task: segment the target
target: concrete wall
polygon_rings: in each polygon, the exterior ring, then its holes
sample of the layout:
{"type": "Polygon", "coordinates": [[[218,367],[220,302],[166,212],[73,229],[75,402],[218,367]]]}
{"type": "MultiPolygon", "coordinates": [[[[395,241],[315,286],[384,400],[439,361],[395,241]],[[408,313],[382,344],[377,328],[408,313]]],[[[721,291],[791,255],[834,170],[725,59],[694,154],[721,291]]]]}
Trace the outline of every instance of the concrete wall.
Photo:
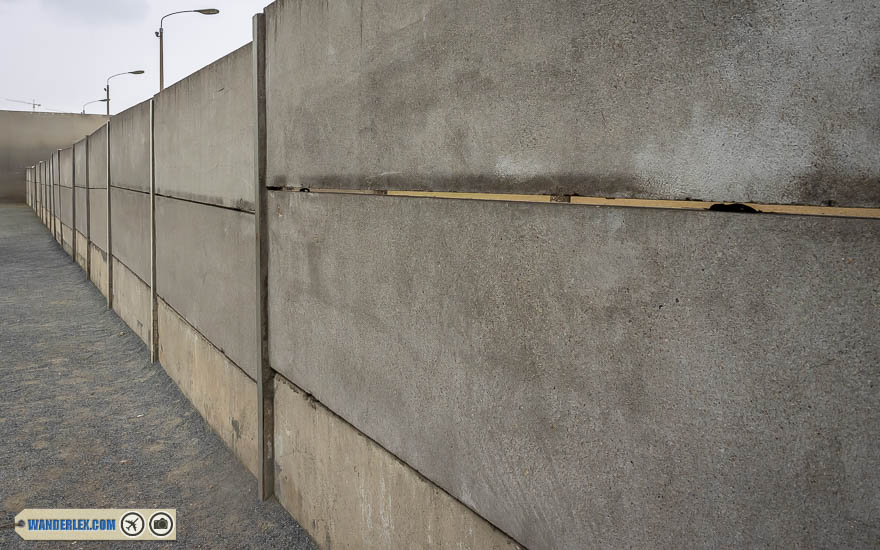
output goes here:
{"type": "Polygon", "coordinates": [[[149,114],[149,101],[145,101],[126,110],[112,117],[110,122],[111,160],[110,164],[111,176],[111,185],[116,187],[145,192],[149,192],[150,181],[149,132],[150,119],[149,114]]]}
{"type": "Polygon", "coordinates": [[[248,44],[164,90],[155,100],[156,164],[156,181],[158,194],[244,210],[253,211],[254,192],[253,187],[253,139],[254,135],[252,69],[252,47],[248,44]]]}
{"type": "Polygon", "coordinates": [[[256,379],[255,292],[251,291],[255,270],[253,214],[162,197],[156,197],[157,261],[157,293],[180,315],[251,377],[256,379]],[[234,292],[229,289],[241,289],[234,292]]]}
{"type": "Polygon", "coordinates": [[[457,2],[433,0],[344,0],[330,4],[304,0],[283,0],[267,6],[268,185],[337,188],[405,189],[576,194],[595,196],[880,206],[880,75],[880,53],[871,37],[880,35],[880,10],[875,2],[839,0],[820,3],[720,3],[709,6],[693,1],[616,3],[548,2],[542,0],[457,2]]]}
{"type": "Polygon", "coordinates": [[[860,546],[876,526],[880,460],[870,449],[876,445],[880,396],[867,382],[879,373],[875,283],[880,278],[879,221],[798,217],[274,192],[270,194],[269,330],[270,362],[277,371],[530,549],[574,548],[589,540],[595,547],[750,546],[769,539],[782,546],[860,546]]]}
{"type": "Polygon", "coordinates": [[[83,236],[88,236],[88,202],[87,198],[88,194],[87,190],[88,186],[87,176],[88,172],[87,137],[74,144],[74,181],[76,189],[76,198],[75,227],[83,236]]]}
{"type": "MultiPolygon", "coordinates": [[[[280,0],[267,8],[267,129],[269,357],[275,380],[274,471],[276,496],[324,548],[529,548],[533,550],[591,547],[874,547],[880,527],[880,397],[872,385],[880,373],[876,281],[880,279],[877,211],[848,212],[875,219],[766,215],[293,192],[297,190],[427,190],[857,206],[880,206],[879,51],[880,9],[866,2],[703,6],[694,2],[624,3],[361,1],[280,0]]],[[[76,250],[89,250],[90,278],[107,295],[111,265],[113,309],[148,343],[158,323],[158,361],[251,472],[258,472],[257,336],[256,332],[252,48],[245,46],[155,96],[155,158],[149,158],[149,101],[118,114],[109,124],[113,255],[107,258],[107,127],[88,136],[90,239],[80,236],[76,250]],[[156,228],[157,304],[150,300],[150,221],[156,228]],[[155,218],[149,218],[150,161],[156,165],[155,218]]],[[[48,226],[65,217],[64,157],[44,171],[48,226]]]]}
{"type": "Polygon", "coordinates": [[[25,194],[23,182],[25,168],[33,165],[46,158],[58,148],[67,147],[76,140],[89,133],[103,123],[105,116],[62,113],[39,113],[23,111],[10,111],[0,110],[0,202],[23,202],[25,194]]]}
{"type": "Polygon", "coordinates": [[[149,194],[113,187],[111,191],[112,254],[124,264],[145,283],[150,282],[150,237],[149,194]]]}

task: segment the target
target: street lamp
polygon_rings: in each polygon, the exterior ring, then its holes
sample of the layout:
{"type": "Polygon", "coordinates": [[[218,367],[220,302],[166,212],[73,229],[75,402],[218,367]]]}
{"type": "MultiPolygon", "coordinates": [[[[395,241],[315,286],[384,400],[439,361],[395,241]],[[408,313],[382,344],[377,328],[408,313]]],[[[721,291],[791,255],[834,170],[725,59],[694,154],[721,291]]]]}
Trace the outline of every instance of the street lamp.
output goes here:
{"type": "Polygon", "coordinates": [[[139,75],[144,74],[144,70],[135,70],[114,74],[107,78],[105,90],[106,94],[106,112],[107,116],[110,116],[110,93],[109,80],[117,76],[128,74],[139,75]]]}
{"type": "Polygon", "coordinates": [[[105,98],[106,99],[101,99],[88,102],[83,105],[82,110],[82,114],[86,114],[86,107],[91,104],[93,103],[102,102],[106,102],[109,100],[105,98]]]}
{"type": "Polygon", "coordinates": [[[160,28],[155,34],[159,39],[159,76],[160,82],[159,91],[164,90],[164,51],[163,40],[164,34],[163,23],[165,18],[174,15],[184,13],[196,13],[204,15],[214,15],[219,14],[219,10],[212,8],[204,9],[186,10],[174,12],[164,15],[160,20],[160,28]]]}

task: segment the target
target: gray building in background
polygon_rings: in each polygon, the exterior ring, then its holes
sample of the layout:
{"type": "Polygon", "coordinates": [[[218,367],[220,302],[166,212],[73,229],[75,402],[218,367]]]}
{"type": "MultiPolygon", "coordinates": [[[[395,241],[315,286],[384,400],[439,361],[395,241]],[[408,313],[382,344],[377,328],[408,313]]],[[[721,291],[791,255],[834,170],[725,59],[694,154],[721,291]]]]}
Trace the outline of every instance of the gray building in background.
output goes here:
{"type": "Polygon", "coordinates": [[[25,169],[48,157],[55,150],[65,147],[91,133],[106,122],[106,117],[102,115],[85,115],[70,113],[52,113],[0,110],[0,202],[25,202],[25,169]]]}

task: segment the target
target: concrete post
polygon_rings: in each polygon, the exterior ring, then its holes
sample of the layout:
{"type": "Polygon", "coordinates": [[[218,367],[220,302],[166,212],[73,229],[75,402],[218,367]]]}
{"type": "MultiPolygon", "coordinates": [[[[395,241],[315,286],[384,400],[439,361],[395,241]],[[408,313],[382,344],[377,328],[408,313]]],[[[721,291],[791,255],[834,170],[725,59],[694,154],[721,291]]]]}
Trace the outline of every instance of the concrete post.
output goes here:
{"type": "Polygon", "coordinates": [[[113,309],[113,270],[111,208],[111,149],[110,145],[111,133],[111,122],[108,118],[106,136],[106,200],[106,222],[107,226],[106,230],[107,246],[107,274],[108,278],[107,293],[107,304],[109,309],[113,309]]]}
{"type": "Polygon", "coordinates": [[[150,158],[149,162],[150,182],[149,194],[150,206],[150,272],[151,316],[150,342],[151,358],[153,362],[158,361],[158,311],[156,281],[156,228],[155,205],[155,189],[156,185],[155,176],[155,103],[154,99],[150,99],[149,108],[149,142],[150,158]]]}
{"type": "Polygon", "coordinates": [[[268,251],[266,213],[266,188],[265,184],[266,164],[266,102],[265,79],[265,15],[260,13],[253,16],[253,41],[252,45],[255,122],[254,157],[255,215],[255,271],[256,311],[257,364],[259,374],[257,380],[258,402],[258,435],[259,445],[258,476],[259,496],[263,501],[274,495],[274,372],[269,362],[267,315],[267,257],[268,251]]]}

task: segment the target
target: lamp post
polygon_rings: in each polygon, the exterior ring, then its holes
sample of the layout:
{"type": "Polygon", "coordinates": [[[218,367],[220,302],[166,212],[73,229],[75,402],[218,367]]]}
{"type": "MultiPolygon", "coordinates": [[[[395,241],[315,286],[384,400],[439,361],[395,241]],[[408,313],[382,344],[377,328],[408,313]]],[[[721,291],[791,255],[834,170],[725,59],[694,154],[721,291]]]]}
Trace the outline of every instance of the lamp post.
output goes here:
{"type": "Polygon", "coordinates": [[[160,20],[160,25],[159,29],[155,34],[159,39],[159,91],[164,90],[164,32],[163,25],[164,19],[172,15],[184,13],[196,13],[204,15],[214,15],[219,14],[219,9],[207,8],[206,9],[186,10],[174,12],[164,15],[160,20]]]}
{"type": "Polygon", "coordinates": [[[91,104],[99,102],[106,102],[109,100],[105,98],[106,99],[101,99],[88,102],[83,105],[81,114],[86,114],[86,107],[91,104]]]}
{"type": "Polygon", "coordinates": [[[144,70],[135,70],[114,74],[107,78],[105,90],[106,94],[105,103],[106,101],[106,115],[110,117],[110,93],[109,80],[117,76],[128,74],[139,75],[144,74],[144,70]]]}

